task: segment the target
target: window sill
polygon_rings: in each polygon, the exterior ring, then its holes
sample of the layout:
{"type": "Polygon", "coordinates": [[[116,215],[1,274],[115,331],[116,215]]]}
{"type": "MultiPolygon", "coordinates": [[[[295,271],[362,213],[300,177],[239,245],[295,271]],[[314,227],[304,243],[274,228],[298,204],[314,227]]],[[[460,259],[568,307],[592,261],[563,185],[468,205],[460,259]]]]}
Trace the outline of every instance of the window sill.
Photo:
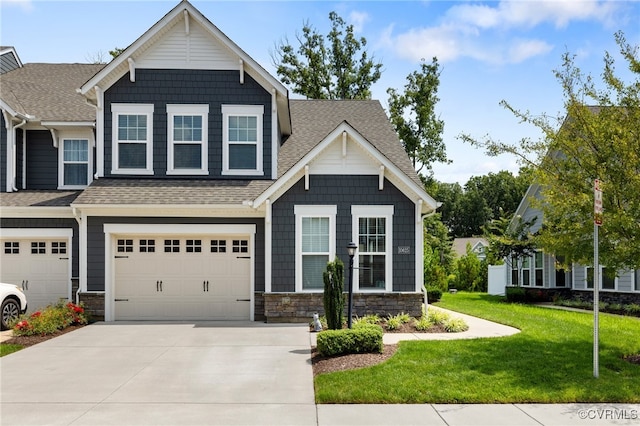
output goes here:
{"type": "Polygon", "coordinates": [[[176,176],[185,175],[208,175],[210,174],[208,170],[196,169],[177,169],[173,170],[168,170],[166,171],[166,175],[176,176]]]}
{"type": "Polygon", "coordinates": [[[153,170],[141,169],[119,169],[115,170],[111,170],[111,174],[120,175],[154,175],[154,171],[153,170]]]}
{"type": "Polygon", "coordinates": [[[223,175],[236,176],[264,176],[264,172],[259,170],[223,170],[221,174],[223,175]]]}

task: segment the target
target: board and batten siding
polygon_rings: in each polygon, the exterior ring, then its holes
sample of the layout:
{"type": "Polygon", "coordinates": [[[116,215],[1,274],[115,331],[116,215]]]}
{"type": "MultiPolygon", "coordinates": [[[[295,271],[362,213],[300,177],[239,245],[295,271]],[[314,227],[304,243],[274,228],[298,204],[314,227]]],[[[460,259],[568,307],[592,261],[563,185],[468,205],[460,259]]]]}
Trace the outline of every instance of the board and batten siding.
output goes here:
{"type": "MultiPolygon", "coordinates": [[[[176,175],[167,176],[167,104],[178,104],[209,105],[208,124],[208,175],[198,176],[199,179],[237,179],[243,177],[235,175],[222,175],[222,105],[264,105],[263,128],[263,166],[264,176],[251,176],[252,179],[271,179],[272,154],[271,141],[272,133],[271,106],[272,96],[246,73],[243,84],[240,84],[238,71],[136,69],[136,81],[131,83],[128,73],[105,92],[104,127],[104,175],[110,178],[112,167],[112,103],[135,104],[154,104],[153,123],[153,178],[176,178],[176,175]]],[[[127,176],[119,173],[119,177],[127,176]]]]}
{"type": "MultiPolygon", "coordinates": [[[[34,190],[55,190],[58,186],[58,151],[53,145],[53,141],[50,131],[46,130],[33,130],[27,132],[26,169],[26,179],[27,189],[34,190]]],[[[20,167],[18,175],[22,175],[20,167]]]]}
{"type": "Polygon", "coordinates": [[[352,222],[351,205],[394,205],[393,226],[393,292],[415,292],[415,204],[385,178],[383,191],[378,190],[378,176],[310,175],[309,190],[304,190],[304,177],[291,187],[286,193],[272,204],[272,292],[295,292],[295,224],[294,205],[337,205],[336,226],[336,254],[347,266],[349,259],[345,248],[352,238],[352,222]],[[409,246],[410,254],[397,255],[397,248],[409,246]]]}
{"type": "Polygon", "coordinates": [[[151,218],[129,217],[99,217],[89,216],[87,230],[87,290],[91,292],[105,291],[105,241],[104,224],[160,224],[170,226],[174,224],[252,224],[256,225],[254,270],[255,282],[255,292],[264,292],[265,286],[264,269],[264,220],[260,219],[225,218],[151,218]]]}

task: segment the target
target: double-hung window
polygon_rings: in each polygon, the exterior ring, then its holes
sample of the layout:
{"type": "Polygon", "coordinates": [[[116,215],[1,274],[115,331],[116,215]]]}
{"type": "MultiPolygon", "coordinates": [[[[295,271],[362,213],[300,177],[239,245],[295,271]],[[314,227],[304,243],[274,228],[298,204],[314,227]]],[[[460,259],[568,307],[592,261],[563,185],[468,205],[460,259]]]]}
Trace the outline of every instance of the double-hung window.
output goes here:
{"type": "Polygon", "coordinates": [[[294,210],[296,223],[296,291],[322,291],[324,287],[323,276],[327,263],[335,258],[335,219],[337,211],[336,206],[313,206],[295,206],[294,210]]]}
{"type": "Polygon", "coordinates": [[[60,158],[59,179],[59,183],[58,187],[61,189],[80,189],[85,187],[91,182],[92,164],[91,145],[89,139],[83,138],[63,138],[60,140],[59,153],[60,158]]]}
{"type": "Polygon", "coordinates": [[[112,174],[138,174],[149,175],[153,174],[153,120],[154,104],[112,104],[112,174]]]}
{"type": "Polygon", "coordinates": [[[352,206],[353,239],[358,242],[358,255],[355,264],[356,271],[353,276],[357,278],[358,287],[359,291],[392,291],[392,268],[393,262],[392,253],[393,241],[392,232],[393,206],[352,206]]]}
{"type": "Polygon", "coordinates": [[[167,104],[168,128],[167,145],[168,149],[167,174],[191,175],[196,174],[208,174],[208,121],[209,105],[177,105],[167,104]]]}
{"type": "MultiPolygon", "coordinates": [[[[599,281],[600,285],[599,288],[603,290],[616,290],[617,284],[617,275],[614,269],[599,266],[599,281]]],[[[594,289],[594,268],[591,266],[585,268],[586,287],[589,289],[594,289]]]]}
{"type": "Polygon", "coordinates": [[[264,105],[222,105],[223,125],[223,175],[263,175],[263,125],[264,105]]]}

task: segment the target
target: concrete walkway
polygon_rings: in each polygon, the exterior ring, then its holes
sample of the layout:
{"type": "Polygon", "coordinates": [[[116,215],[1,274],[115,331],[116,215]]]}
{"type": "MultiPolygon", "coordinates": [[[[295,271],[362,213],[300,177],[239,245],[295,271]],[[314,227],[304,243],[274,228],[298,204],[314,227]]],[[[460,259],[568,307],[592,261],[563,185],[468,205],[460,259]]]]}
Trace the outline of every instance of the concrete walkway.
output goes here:
{"type": "MultiPolygon", "coordinates": [[[[191,323],[117,323],[94,324],[20,351],[0,359],[0,425],[310,425],[323,426],[346,425],[442,425],[454,426],[475,425],[579,425],[588,426],[611,425],[640,425],[640,406],[631,404],[489,404],[342,405],[315,405],[310,353],[315,337],[305,324],[285,325],[213,322],[191,323]]],[[[498,337],[513,334],[519,330],[453,312],[466,320],[470,331],[449,335],[458,338],[498,337]]],[[[425,334],[386,334],[384,342],[391,343],[404,339],[442,339],[445,335],[425,334]]]]}

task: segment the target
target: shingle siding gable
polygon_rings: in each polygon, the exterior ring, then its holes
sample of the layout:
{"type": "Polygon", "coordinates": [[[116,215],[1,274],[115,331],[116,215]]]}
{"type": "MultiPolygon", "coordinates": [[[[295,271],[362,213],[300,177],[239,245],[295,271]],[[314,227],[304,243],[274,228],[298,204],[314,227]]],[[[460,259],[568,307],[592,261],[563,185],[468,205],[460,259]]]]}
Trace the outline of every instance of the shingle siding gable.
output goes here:
{"type": "Polygon", "coordinates": [[[271,95],[249,76],[245,75],[244,84],[240,84],[238,71],[182,70],[163,70],[137,69],[136,80],[133,84],[127,74],[105,92],[104,129],[105,139],[105,176],[111,176],[112,161],[112,124],[111,103],[154,103],[154,133],[153,138],[154,178],[166,178],[167,162],[167,123],[166,104],[209,104],[209,135],[208,158],[210,175],[198,178],[222,179],[229,178],[238,179],[238,176],[222,176],[222,123],[221,104],[244,105],[264,105],[263,130],[263,161],[264,179],[271,177],[271,137],[272,133],[271,106],[271,95]]]}

